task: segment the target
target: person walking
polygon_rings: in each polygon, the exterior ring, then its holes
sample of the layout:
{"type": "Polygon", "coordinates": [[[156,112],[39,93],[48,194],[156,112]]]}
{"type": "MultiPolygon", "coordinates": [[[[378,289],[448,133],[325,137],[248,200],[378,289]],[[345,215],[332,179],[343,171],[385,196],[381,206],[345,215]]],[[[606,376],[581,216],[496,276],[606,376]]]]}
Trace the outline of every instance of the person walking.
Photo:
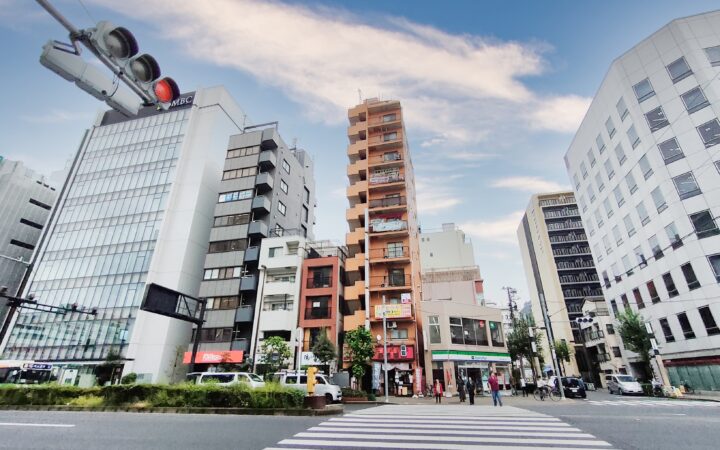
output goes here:
{"type": "Polygon", "coordinates": [[[523,397],[527,397],[528,395],[528,390],[527,383],[524,377],[524,376],[520,378],[520,384],[523,395],[523,397]]]}
{"type": "Polygon", "coordinates": [[[466,385],[467,393],[468,391],[469,401],[470,405],[474,405],[475,391],[475,385],[471,377],[468,377],[468,379],[466,385]]]}
{"type": "Polygon", "coordinates": [[[499,390],[499,381],[497,377],[496,372],[492,372],[488,380],[488,384],[489,384],[492,396],[494,406],[503,406],[499,390]]]}
{"type": "Polygon", "coordinates": [[[441,403],[443,393],[443,389],[442,385],[439,380],[440,379],[436,379],[433,391],[435,397],[436,403],[441,403]]]}
{"type": "Polygon", "coordinates": [[[461,403],[466,401],[465,387],[465,383],[462,379],[458,379],[458,383],[457,383],[459,398],[461,403]]]}

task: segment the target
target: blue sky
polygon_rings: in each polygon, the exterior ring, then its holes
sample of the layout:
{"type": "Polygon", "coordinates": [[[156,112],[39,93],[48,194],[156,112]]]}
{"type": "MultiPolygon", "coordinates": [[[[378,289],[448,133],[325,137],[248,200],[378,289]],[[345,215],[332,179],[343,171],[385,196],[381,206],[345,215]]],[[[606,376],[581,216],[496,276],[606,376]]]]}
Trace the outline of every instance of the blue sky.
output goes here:
{"type": "MultiPolygon", "coordinates": [[[[502,285],[516,287],[523,302],[529,297],[515,233],[531,193],[569,187],[562,159],[575,130],[612,60],[672,19],[716,9],[716,1],[677,2],[481,1],[307,2],[152,0],[83,0],[53,0],[53,4],[79,27],[90,27],[98,20],[109,20],[133,30],[143,50],[157,57],[165,74],[175,77],[184,92],[202,86],[225,85],[255,123],[278,120],[284,139],[308,150],[315,158],[318,195],[316,237],[343,241],[346,230],[346,109],[362,97],[399,98],[403,103],[416,176],[421,227],[426,231],[437,229],[445,222],[459,223],[473,241],[477,260],[485,280],[488,299],[503,300],[502,285]]],[[[0,35],[6,63],[0,64],[0,78],[6,87],[0,111],[3,139],[0,155],[23,161],[44,174],[62,168],[96,113],[105,106],[38,64],[42,45],[49,39],[66,40],[67,33],[34,2],[23,0],[0,0],[0,35]]]]}

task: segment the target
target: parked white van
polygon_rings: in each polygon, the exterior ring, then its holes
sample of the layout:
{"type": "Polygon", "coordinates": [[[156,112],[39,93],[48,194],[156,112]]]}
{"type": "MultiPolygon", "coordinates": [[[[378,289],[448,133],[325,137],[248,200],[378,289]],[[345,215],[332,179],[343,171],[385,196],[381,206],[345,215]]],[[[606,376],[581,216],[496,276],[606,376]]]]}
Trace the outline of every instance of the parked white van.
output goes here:
{"type": "MultiPolygon", "coordinates": [[[[315,396],[325,396],[326,400],[328,404],[342,401],[342,392],[340,386],[331,383],[325,374],[320,373],[316,374],[315,396]]],[[[273,374],[273,380],[279,382],[281,385],[295,388],[303,391],[307,394],[307,376],[305,371],[298,372],[292,371],[288,372],[281,372],[273,374]]]]}
{"type": "Polygon", "coordinates": [[[611,394],[616,393],[623,395],[629,394],[642,395],[644,394],[642,387],[634,377],[624,374],[613,374],[606,376],[608,390],[611,394]]]}
{"type": "Polygon", "coordinates": [[[215,383],[221,385],[229,385],[241,383],[246,383],[253,388],[262,387],[265,385],[264,380],[259,376],[257,374],[244,372],[202,372],[196,378],[196,383],[198,384],[215,383]]]}

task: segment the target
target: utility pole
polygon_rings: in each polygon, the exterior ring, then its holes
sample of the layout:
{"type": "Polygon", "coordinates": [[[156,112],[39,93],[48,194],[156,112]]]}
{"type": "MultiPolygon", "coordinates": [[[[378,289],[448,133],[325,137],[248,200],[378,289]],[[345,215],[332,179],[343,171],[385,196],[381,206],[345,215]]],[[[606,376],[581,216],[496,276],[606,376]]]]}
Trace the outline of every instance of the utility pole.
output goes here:
{"type": "Polygon", "coordinates": [[[564,390],[562,384],[562,375],[559,369],[560,367],[555,350],[553,333],[551,324],[547,309],[547,305],[544,293],[540,293],[539,296],[540,300],[540,304],[547,333],[548,343],[551,355],[551,359],[554,371],[558,379],[559,389],[562,399],[565,400],[564,390]]]}
{"type": "Polygon", "coordinates": [[[384,369],[384,383],[385,403],[389,403],[388,388],[388,371],[387,348],[387,325],[386,321],[387,317],[386,302],[386,298],[384,294],[382,295],[383,315],[383,347],[384,369]]]}
{"type": "Polygon", "coordinates": [[[508,299],[508,306],[510,315],[510,319],[513,324],[515,319],[514,314],[514,306],[513,295],[517,293],[517,292],[514,288],[507,286],[509,287],[503,287],[502,289],[507,291],[508,299]]]}

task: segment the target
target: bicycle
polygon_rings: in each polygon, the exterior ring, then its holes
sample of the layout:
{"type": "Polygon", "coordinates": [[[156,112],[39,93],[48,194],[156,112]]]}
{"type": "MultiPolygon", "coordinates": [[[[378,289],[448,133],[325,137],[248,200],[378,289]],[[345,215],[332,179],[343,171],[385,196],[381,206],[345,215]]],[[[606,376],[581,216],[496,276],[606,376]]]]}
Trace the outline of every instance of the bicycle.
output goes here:
{"type": "Polygon", "coordinates": [[[533,398],[538,401],[544,401],[547,396],[553,401],[559,401],[561,397],[559,390],[555,389],[550,390],[546,385],[535,390],[533,394],[533,398]]]}

